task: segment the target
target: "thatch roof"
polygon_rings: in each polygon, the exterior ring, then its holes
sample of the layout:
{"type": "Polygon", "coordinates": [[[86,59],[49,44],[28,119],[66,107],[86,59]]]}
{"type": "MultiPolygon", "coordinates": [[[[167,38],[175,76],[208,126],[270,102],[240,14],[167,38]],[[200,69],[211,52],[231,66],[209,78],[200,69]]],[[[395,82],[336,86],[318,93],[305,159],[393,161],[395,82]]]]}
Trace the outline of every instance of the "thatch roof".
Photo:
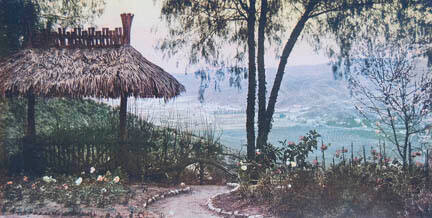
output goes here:
{"type": "Polygon", "coordinates": [[[89,96],[105,98],[118,98],[122,95],[147,98],[157,97],[170,98],[178,95],[185,90],[184,86],[178,82],[175,78],[161,68],[145,59],[139,52],[129,45],[120,45],[122,46],[95,48],[32,48],[23,50],[5,59],[0,62],[0,95],[25,95],[31,90],[35,95],[53,97],[57,96],[74,97],[85,97],[89,96]]]}

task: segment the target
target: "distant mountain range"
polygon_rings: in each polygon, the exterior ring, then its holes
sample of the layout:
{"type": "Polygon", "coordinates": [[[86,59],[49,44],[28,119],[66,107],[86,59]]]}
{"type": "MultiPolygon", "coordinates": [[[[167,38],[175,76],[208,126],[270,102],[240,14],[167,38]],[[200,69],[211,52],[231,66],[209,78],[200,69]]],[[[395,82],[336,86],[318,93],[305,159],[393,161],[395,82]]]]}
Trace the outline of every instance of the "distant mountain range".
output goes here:
{"type": "MultiPolygon", "coordinates": [[[[269,139],[271,143],[278,144],[279,140],[288,139],[294,142],[300,136],[305,134],[308,130],[315,129],[320,133],[325,141],[340,146],[347,145],[352,142],[357,143],[375,143],[377,139],[375,134],[368,124],[359,116],[354,108],[346,81],[335,80],[330,65],[315,65],[288,67],[283,80],[279,94],[275,113],[273,117],[273,127],[269,139]]],[[[144,99],[130,102],[129,109],[133,112],[139,114],[157,124],[164,125],[183,125],[187,128],[200,131],[209,127],[209,124],[216,127],[217,132],[221,134],[221,140],[224,144],[237,148],[246,141],[245,126],[245,114],[247,95],[247,80],[243,79],[240,83],[241,89],[229,86],[229,77],[219,82],[220,88],[215,90],[213,78],[218,78],[214,73],[209,73],[212,80],[204,94],[204,104],[198,100],[201,80],[192,73],[189,74],[173,74],[186,88],[186,93],[166,103],[160,100],[152,99],[144,99]]],[[[269,67],[267,71],[267,89],[269,94],[272,86],[276,70],[269,67]]]]}
{"type": "MultiPolygon", "coordinates": [[[[314,65],[287,67],[279,93],[277,102],[276,111],[282,111],[303,110],[302,114],[312,118],[316,116],[345,117],[356,116],[346,84],[346,81],[334,80],[330,65],[324,64],[320,65],[314,65]]],[[[247,91],[247,79],[243,79],[240,84],[242,88],[231,87],[227,78],[218,83],[221,89],[215,90],[214,85],[214,75],[210,74],[212,80],[204,94],[204,104],[231,108],[231,110],[245,111],[246,107],[247,91]]],[[[192,74],[176,74],[175,76],[186,88],[187,92],[182,95],[198,100],[200,85],[200,78],[192,74]]],[[[271,90],[276,71],[273,67],[266,70],[267,76],[267,95],[271,90]]]]}

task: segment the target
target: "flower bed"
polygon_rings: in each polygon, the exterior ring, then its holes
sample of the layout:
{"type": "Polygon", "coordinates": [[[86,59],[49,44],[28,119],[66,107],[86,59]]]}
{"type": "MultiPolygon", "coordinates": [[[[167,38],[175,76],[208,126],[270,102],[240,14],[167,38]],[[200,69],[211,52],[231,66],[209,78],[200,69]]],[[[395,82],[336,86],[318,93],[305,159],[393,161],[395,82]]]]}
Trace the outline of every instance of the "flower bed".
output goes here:
{"type": "Polygon", "coordinates": [[[92,216],[119,215],[125,217],[131,214],[147,217],[152,217],[145,209],[149,204],[166,197],[190,191],[190,188],[157,187],[140,184],[127,184],[122,182],[121,177],[112,175],[109,171],[102,175],[96,174],[93,167],[89,173],[74,177],[70,176],[61,176],[55,177],[49,176],[45,176],[41,178],[30,178],[26,176],[13,178],[0,185],[1,195],[1,213],[5,215],[17,214],[22,215],[28,214],[47,215],[51,216],[53,215],[92,216]]]}

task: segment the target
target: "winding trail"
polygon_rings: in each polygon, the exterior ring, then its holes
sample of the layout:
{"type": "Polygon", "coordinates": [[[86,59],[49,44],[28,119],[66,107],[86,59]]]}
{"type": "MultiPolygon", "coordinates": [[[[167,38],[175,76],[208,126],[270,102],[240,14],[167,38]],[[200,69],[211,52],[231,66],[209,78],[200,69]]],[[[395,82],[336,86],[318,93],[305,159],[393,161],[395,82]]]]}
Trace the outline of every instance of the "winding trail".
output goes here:
{"type": "Polygon", "coordinates": [[[208,210],[206,204],[208,199],[216,194],[228,192],[229,188],[226,186],[222,186],[206,185],[204,186],[191,186],[192,189],[191,193],[181,195],[164,199],[157,202],[148,207],[148,210],[162,217],[171,218],[210,218],[215,218],[222,217],[215,214],[208,210]]]}

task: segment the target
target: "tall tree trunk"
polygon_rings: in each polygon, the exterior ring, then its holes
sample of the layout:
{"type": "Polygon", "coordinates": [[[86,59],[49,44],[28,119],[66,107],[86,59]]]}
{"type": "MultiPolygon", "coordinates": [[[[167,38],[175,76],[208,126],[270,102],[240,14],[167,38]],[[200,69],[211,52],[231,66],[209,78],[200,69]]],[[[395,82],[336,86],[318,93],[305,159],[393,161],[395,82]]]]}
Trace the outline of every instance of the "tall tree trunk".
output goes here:
{"type": "MultiPolygon", "coordinates": [[[[407,166],[407,151],[408,147],[406,144],[403,148],[402,155],[403,153],[402,157],[403,163],[403,169],[405,170],[407,166]]],[[[409,153],[408,155],[410,155],[409,153]]]]}
{"type": "Polygon", "coordinates": [[[119,133],[120,141],[125,143],[127,134],[126,130],[126,126],[127,108],[127,96],[123,96],[122,94],[121,98],[120,107],[120,114],[119,112],[120,120],[119,129],[120,131],[119,133]]]}
{"type": "Polygon", "coordinates": [[[27,107],[27,128],[26,135],[29,136],[34,136],[36,135],[35,124],[35,104],[36,102],[35,97],[32,91],[31,90],[28,94],[27,99],[28,100],[27,107]]]}
{"type": "Polygon", "coordinates": [[[250,4],[248,12],[248,55],[249,53],[248,62],[249,60],[248,87],[247,104],[246,113],[247,117],[246,120],[247,142],[247,158],[250,160],[254,160],[255,156],[255,127],[254,129],[255,121],[255,112],[256,90],[256,69],[255,60],[256,56],[255,51],[255,31],[256,13],[255,0],[250,0],[250,4]]]}
{"type": "Polygon", "coordinates": [[[265,29],[267,20],[267,16],[268,6],[267,0],[261,0],[261,9],[259,21],[258,34],[258,52],[257,56],[258,72],[258,132],[257,143],[256,145],[258,149],[262,149],[267,142],[267,138],[265,137],[266,131],[265,127],[266,125],[266,86],[265,57],[264,59],[265,49],[264,45],[265,41],[265,29]]]}
{"type": "Polygon", "coordinates": [[[317,3],[315,1],[311,1],[306,8],[305,12],[297,23],[292,32],[289,39],[285,45],[283,51],[279,64],[270,96],[266,112],[266,120],[265,125],[263,131],[264,131],[263,136],[263,141],[267,141],[269,132],[270,132],[272,120],[279,91],[284,74],[288,58],[292,50],[306,23],[309,18],[309,14],[313,9],[317,3]]]}

